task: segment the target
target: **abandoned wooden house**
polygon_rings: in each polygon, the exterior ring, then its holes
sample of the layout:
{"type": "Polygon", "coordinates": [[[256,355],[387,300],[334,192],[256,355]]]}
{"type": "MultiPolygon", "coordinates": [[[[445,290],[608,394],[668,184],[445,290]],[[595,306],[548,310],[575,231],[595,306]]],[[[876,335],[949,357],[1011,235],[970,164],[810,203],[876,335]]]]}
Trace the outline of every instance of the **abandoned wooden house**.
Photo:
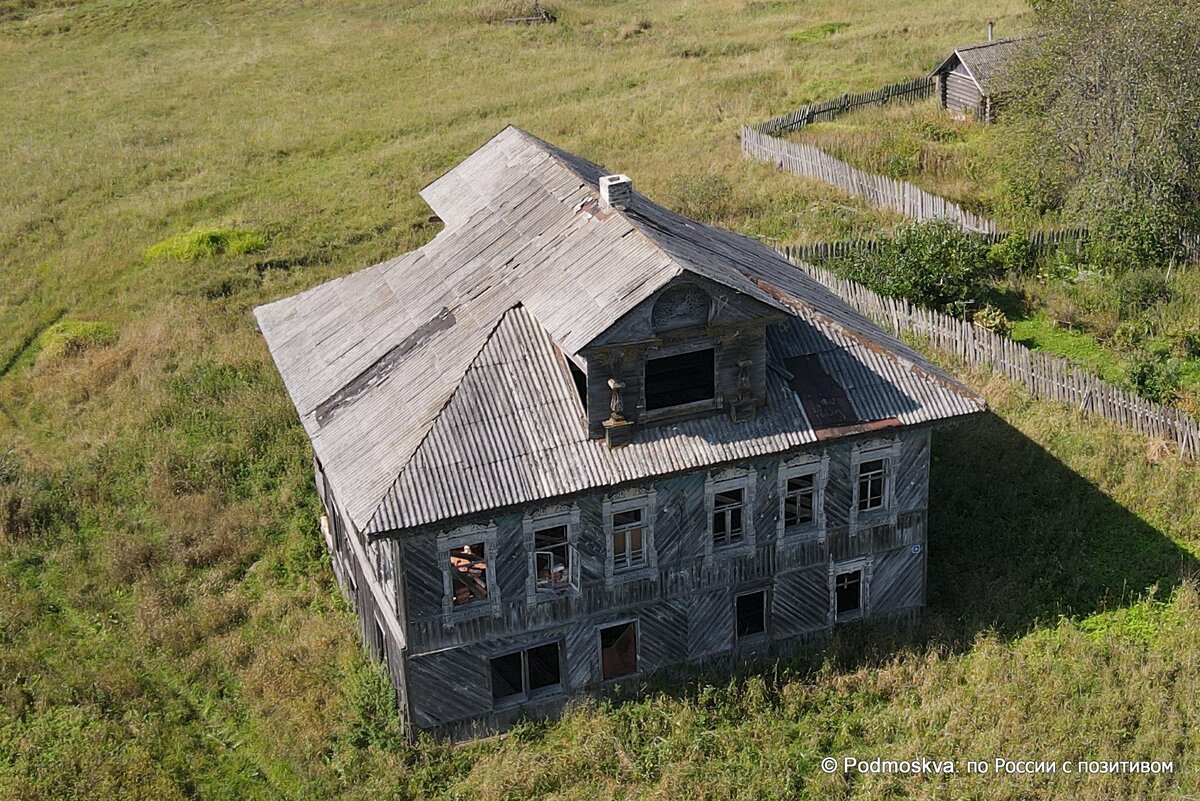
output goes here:
{"type": "Polygon", "coordinates": [[[1024,40],[1020,38],[991,40],[989,23],[989,41],[955,50],[930,74],[936,79],[937,97],[942,108],[952,112],[972,115],[984,122],[993,122],[999,105],[1002,101],[998,77],[1004,65],[1008,62],[1024,40]]]}
{"type": "Polygon", "coordinates": [[[255,310],[260,327],[312,443],[325,537],[339,582],[357,609],[365,642],[389,672],[410,727],[458,738],[504,729],[521,716],[554,716],[571,696],[634,684],[652,672],[695,662],[779,653],[844,621],[918,615],[924,603],[930,427],[981,410],[984,401],[900,342],[886,335],[802,272],[756,241],[681,217],[633,191],[631,181],[510,126],[421,192],[446,227],[422,248],[255,310]]]}

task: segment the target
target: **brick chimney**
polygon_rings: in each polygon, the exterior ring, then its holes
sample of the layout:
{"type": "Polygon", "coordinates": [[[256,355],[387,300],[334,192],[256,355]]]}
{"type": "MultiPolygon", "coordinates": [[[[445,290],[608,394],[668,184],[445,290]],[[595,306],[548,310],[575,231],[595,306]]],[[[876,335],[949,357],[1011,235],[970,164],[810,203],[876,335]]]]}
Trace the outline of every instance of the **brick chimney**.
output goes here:
{"type": "Polygon", "coordinates": [[[606,210],[613,209],[624,209],[632,199],[632,182],[630,178],[623,174],[600,176],[599,183],[601,202],[601,207],[606,210]]]}

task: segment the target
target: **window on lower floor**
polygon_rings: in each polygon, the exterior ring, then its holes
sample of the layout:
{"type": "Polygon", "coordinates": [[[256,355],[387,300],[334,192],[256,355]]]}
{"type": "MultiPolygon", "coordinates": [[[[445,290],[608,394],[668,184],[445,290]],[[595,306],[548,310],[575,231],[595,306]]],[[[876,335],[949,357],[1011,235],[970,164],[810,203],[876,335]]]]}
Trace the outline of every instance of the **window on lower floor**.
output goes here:
{"type": "Polygon", "coordinates": [[[602,676],[604,680],[616,679],[638,673],[637,660],[637,638],[636,623],[630,622],[605,628],[600,630],[601,648],[602,676]]]}
{"type": "Polygon", "coordinates": [[[858,512],[865,512],[883,508],[885,501],[885,459],[873,459],[859,464],[857,506],[858,512]]]}
{"type": "Polygon", "coordinates": [[[569,530],[567,525],[558,525],[534,531],[535,564],[536,586],[538,590],[553,590],[567,588],[572,586],[571,548],[569,538],[569,530]]]}
{"type": "Polygon", "coordinates": [[[855,614],[861,610],[862,604],[862,570],[853,570],[835,575],[835,614],[839,618],[855,614]]]}
{"type": "Polygon", "coordinates": [[[640,567],[646,564],[645,510],[640,507],[613,512],[611,519],[612,524],[613,566],[617,571],[640,567]]]}
{"type": "Polygon", "coordinates": [[[713,547],[718,548],[742,542],[744,534],[744,508],[745,490],[739,487],[718,490],[713,494],[712,527],[713,547]]]}
{"type": "Polygon", "coordinates": [[[735,631],[736,639],[740,640],[766,634],[766,590],[736,596],[735,604],[735,631]]]}
{"type": "Polygon", "coordinates": [[[644,372],[646,410],[653,411],[715,399],[715,352],[710,348],[676,355],[646,359],[644,372]]]}
{"type": "Polygon", "coordinates": [[[450,549],[449,555],[453,606],[460,606],[487,599],[488,595],[487,563],[484,543],[476,543],[450,549]]]}
{"type": "Polygon", "coordinates": [[[554,642],[496,657],[490,660],[493,701],[499,703],[517,703],[561,691],[561,672],[558,643],[554,642]]]}

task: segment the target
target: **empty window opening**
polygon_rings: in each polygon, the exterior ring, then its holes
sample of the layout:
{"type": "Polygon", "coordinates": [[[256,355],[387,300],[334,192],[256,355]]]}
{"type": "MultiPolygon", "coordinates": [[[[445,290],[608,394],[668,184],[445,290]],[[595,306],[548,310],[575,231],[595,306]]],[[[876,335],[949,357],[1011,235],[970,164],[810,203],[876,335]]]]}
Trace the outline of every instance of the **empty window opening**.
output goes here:
{"type": "Polygon", "coordinates": [[[645,366],[645,389],[646,409],[652,411],[715,399],[715,356],[712,347],[677,355],[647,359],[645,366]]]}
{"type": "Polygon", "coordinates": [[[494,702],[511,702],[516,703],[561,691],[561,675],[558,643],[550,643],[491,659],[492,694],[494,702]]]}
{"type": "Polygon", "coordinates": [[[646,562],[645,512],[641,507],[612,513],[613,566],[616,571],[644,566],[646,562]]]}
{"type": "Polygon", "coordinates": [[[787,478],[784,501],[784,526],[797,526],[815,522],[815,475],[809,474],[787,478]]]}
{"type": "Polygon", "coordinates": [[[737,596],[735,603],[735,633],[738,640],[766,634],[766,590],[737,596]]]}
{"type": "Polygon", "coordinates": [[[731,545],[742,541],[744,534],[743,516],[744,508],[744,491],[741,487],[714,492],[712,519],[713,547],[721,547],[731,545]]]}
{"type": "Polygon", "coordinates": [[[601,648],[602,676],[604,680],[611,680],[638,673],[637,660],[637,640],[636,623],[630,622],[606,628],[600,630],[601,648]]]}
{"type": "Polygon", "coordinates": [[[377,619],[373,621],[373,633],[375,650],[379,660],[386,666],[388,662],[388,656],[386,644],[386,636],[383,627],[377,619]]]}
{"type": "Polygon", "coordinates": [[[587,412],[588,404],[588,391],[586,374],[571,360],[567,358],[567,362],[575,388],[585,413],[587,412]]]}
{"type": "Polygon", "coordinates": [[[858,612],[861,608],[862,570],[855,570],[839,574],[835,578],[835,605],[836,615],[840,617],[858,612]]]}
{"type": "Polygon", "coordinates": [[[885,463],[882,458],[863,462],[859,465],[857,509],[861,512],[879,509],[884,506],[885,486],[885,463]]]}
{"type": "Polygon", "coordinates": [[[568,528],[565,524],[534,531],[534,538],[536,586],[538,590],[556,590],[572,586],[571,553],[568,528]]]}
{"type": "Polygon", "coordinates": [[[487,565],[484,543],[473,544],[452,548],[449,555],[453,604],[459,606],[486,599],[488,595],[487,565]]]}

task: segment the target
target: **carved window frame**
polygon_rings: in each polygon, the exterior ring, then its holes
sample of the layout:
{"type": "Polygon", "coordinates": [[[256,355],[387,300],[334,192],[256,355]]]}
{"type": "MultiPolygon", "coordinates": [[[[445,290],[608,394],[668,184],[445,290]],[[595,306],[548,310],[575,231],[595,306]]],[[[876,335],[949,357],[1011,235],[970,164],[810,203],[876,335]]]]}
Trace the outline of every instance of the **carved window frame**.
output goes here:
{"type": "Polygon", "coordinates": [[[437,550],[443,576],[443,614],[449,621],[454,621],[499,614],[499,587],[497,575],[497,529],[494,522],[486,525],[478,524],[465,525],[439,534],[437,538],[437,550]],[[454,605],[452,568],[450,562],[450,553],[453,549],[477,543],[484,544],[487,567],[487,598],[461,605],[454,605]]]}
{"type": "Polygon", "coordinates": [[[782,461],[779,466],[777,491],[778,495],[777,537],[781,540],[787,538],[814,538],[824,541],[826,534],[825,498],[829,471],[829,454],[804,454],[782,461]],[[813,503],[814,521],[788,526],[785,522],[785,511],[788,480],[808,475],[813,476],[813,503]]]}
{"type": "Polygon", "coordinates": [[[715,473],[710,473],[706,476],[705,487],[705,508],[706,516],[704,550],[706,558],[744,555],[753,553],[755,543],[754,510],[756,478],[756,471],[752,468],[732,468],[715,473]],[[718,547],[714,545],[714,531],[713,518],[715,510],[715,497],[718,493],[735,488],[742,489],[742,520],[743,534],[741,542],[718,547]]]}
{"type": "Polygon", "coordinates": [[[873,576],[874,559],[871,555],[830,563],[828,573],[829,606],[828,621],[830,626],[842,623],[848,623],[867,619],[870,614],[871,581],[873,576]],[[836,583],[837,576],[856,571],[860,572],[860,593],[858,609],[844,615],[839,616],[837,612],[836,583]]]}
{"type": "Polygon", "coordinates": [[[850,534],[857,534],[859,529],[885,525],[895,525],[897,520],[896,490],[900,445],[898,438],[857,443],[852,447],[850,472],[851,490],[851,503],[849,512],[850,534]],[[879,508],[865,511],[859,511],[859,497],[860,485],[859,476],[861,464],[881,459],[884,463],[883,505],[879,508]]]}
{"type": "Polygon", "coordinates": [[[605,569],[606,587],[623,583],[657,576],[657,554],[654,545],[654,528],[657,506],[657,490],[630,489],[604,496],[602,503],[602,520],[606,554],[605,569]],[[645,554],[644,564],[620,569],[616,568],[613,538],[614,529],[613,514],[639,508],[643,513],[643,547],[645,554]]]}
{"type": "Polygon", "coordinates": [[[578,545],[580,526],[580,511],[576,504],[569,506],[548,507],[532,513],[528,512],[523,515],[522,524],[526,544],[527,562],[526,581],[527,603],[533,604],[573,595],[578,595],[580,591],[580,567],[581,557],[578,545]],[[568,586],[563,588],[539,589],[537,585],[537,559],[536,536],[537,532],[564,525],[567,530],[567,548],[569,556],[569,568],[568,586]]]}

